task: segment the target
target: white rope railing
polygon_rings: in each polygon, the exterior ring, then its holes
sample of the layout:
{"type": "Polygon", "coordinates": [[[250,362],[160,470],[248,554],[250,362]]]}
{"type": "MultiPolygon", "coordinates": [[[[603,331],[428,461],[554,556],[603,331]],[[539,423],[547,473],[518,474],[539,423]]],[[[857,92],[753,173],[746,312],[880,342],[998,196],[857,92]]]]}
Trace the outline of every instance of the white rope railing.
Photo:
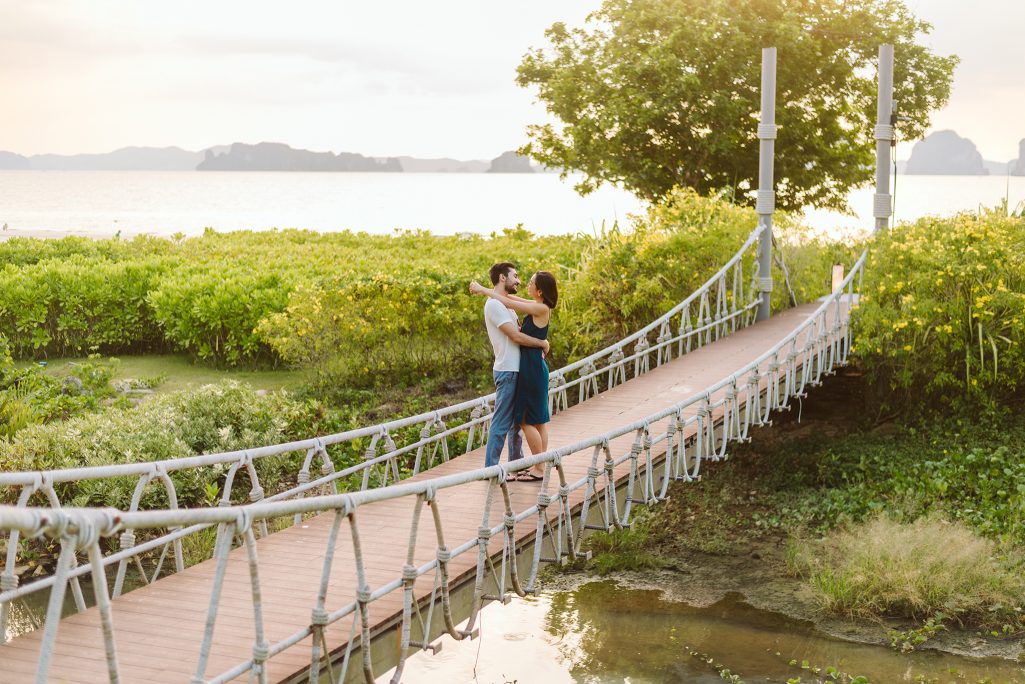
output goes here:
{"type": "MultiPolygon", "coordinates": [[[[103,559],[99,541],[132,530],[149,530],[176,539],[217,524],[218,537],[213,556],[216,566],[208,615],[192,682],[226,682],[248,672],[254,681],[267,682],[267,661],[311,636],[309,681],[346,681],[356,647],[364,680],[374,682],[370,610],[376,601],[397,591],[403,593],[399,661],[391,682],[398,682],[408,654],[431,648],[430,624],[435,604],[440,602],[446,632],[455,639],[472,637],[482,603],[533,592],[541,562],[579,557],[585,529],[629,527],[633,503],[654,503],[666,499],[669,482],[698,479],[702,461],[725,458],[728,442],[748,440],[751,426],[765,424],[773,411],[788,409],[789,402],[847,360],[851,339],[849,316],[857,297],[866,257],[863,253],[839,288],[785,338],[755,360],[693,396],[628,425],[520,461],[417,482],[408,482],[343,494],[281,500],[264,499],[245,506],[149,511],[0,507],[0,529],[35,537],[46,535],[62,544],[57,570],[47,586],[52,586],[35,681],[45,681],[58,631],[66,587],[83,574],[92,573],[111,682],[120,676],[104,568],[125,551],[103,559]],[[326,541],[320,584],[309,625],[274,643],[266,641],[256,537],[269,520],[331,512],[335,517],[326,541]],[[246,549],[254,624],[252,656],[210,679],[206,673],[228,557],[236,538],[246,549]],[[416,501],[404,561],[393,578],[374,588],[368,584],[359,512],[369,505],[403,497],[416,501]],[[463,493],[481,481],[488,483],[477,534],[450,547],[439,510],[445,505],[472,500],[463,493]],[[466,627],[459,630],[450,603],[449,565],[454,557],[476,553],[473,598],[466,627]],[[326,605],[327,589],[339,543],[349,543],[356,566],[356,582],[346,593],[354,598],[334,607],[326,605]],[[545,474],[536,503],[520,511],[513,509],[508,487],[509,473],[544,463],[545,474]],[[517,569],[515,524],[536,519],[536,534],[529,549],[530,569],[524,582],[517,569]],[[418,565],[415,551],[425,504],[431,511],[434,558],[418,565]],[[341,661],[331,658],[325,629],[337,623],[349,625],[341,661]],[[417,578],[433,576],[426,620],[413,588],[417,578]],[[586,476],[570,482],[565,465],[570,458],[590,458],[586,476]],[[625,505],[617,503],[615,469],[628,462],[625,505]],[[633,443],[628,453],[613,455],[609,443],[623,435],[634,435],[633,443]],[[75,551],[86,550],[90,563],[75,568],[75,551]],[[496,534],[504,541],[500,552],[491,552],[489,543],[496,534]],[[502,506],[502,522],[493,525],[491,506],[502,506]],[[582,500],[571,506],[570,496],[579,492],[582,500]],[[543,556],[546,539],[553,553],[543,556]],[[595,510],[601,524],[590,523],[595,510]],[[346,522],[349,536],[340,535],[346,522]]],[[[0,594],[2,606],[30,591],[31,587],[5,587],[0,594]]]]}
{"type": "MultiPolygon", "coordinates": [[[[468,453],[484,444],[495,400],[494,393],[437,410],[331,435],[275,445],[168,460],[43,471],[0,473],[0,498],[23,508],[42,497],[50,507],[61,508],[60,486],[82,481],[136,478],[128,512],[138,511],[150,487],[162,488],[170,509],[179,509],[175,473],[202,468],[225,471],[217,506],[231,506],[237,481],[249,480],[249,502],[277,501],[310,495],[339,493],[339,482],[343,490],[366,489],[390,485],[450,459],[453,454],[468,453]],[[256,466],[260,460],[303,454],[294,484],[268,498],[256,466]],[[365,442],[362,462],[337,471],[328,448],[365,442]],[[401,434],[416,435],[409,443],[397,446],[401,434]],[[319,478],[312,470],[319,465],[319,478]]],[[[649,371],[653,362],[655,367],[751,324],[758,301],[752,285],[745,282],[744,263],[762,230],[756,227],[729,261],[683,301],[645,327],[598,352],[551,373],[549,399],[553,414],[649,371]],[[648,337],[657,330],[658,337],[652,345],[648,337]]],[[[130,565],[145,584],[154,581],[172,565],[176,572],[185,568],[180,531],[174,530],[141,545],[133,528],[125,526],[119,536],[119,550],[105,557],[105,564],[117,563],[112,596],[122,594],[130,565]],[[151,552],[159,555],[149,573],[143,566],[142,555],[151,552]]],[[[0,592],[18,589],[17,559],[20,532],[0,530],[0,535],[7,534],[6,559],[0,578],[0,592]]],[[[71,564],[72,595],[78,610],[85,610],[85,599],[77,578],[86,572],[71,564]]],[[[0,604],[0,644],[6,638],[10,609],[0,604]]],[[[53,577],[31,584],[36,591],[53,586],[53,577]]],[[[268,533],[264,524],[255,531],[260,537],[268,533]]]]}

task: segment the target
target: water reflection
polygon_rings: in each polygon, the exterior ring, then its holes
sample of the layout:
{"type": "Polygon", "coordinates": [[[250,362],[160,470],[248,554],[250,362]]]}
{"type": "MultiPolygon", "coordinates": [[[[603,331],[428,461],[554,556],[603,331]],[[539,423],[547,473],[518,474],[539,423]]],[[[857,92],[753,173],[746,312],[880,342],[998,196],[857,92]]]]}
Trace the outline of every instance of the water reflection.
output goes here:
{"type": "Polygon", "coordinates": [[[970,659],[927,651],[901,655],[885,647],[854,644],[822,636],[813,625],[752,608],[734,595],[704,609],[662,599],[661,592],[623,588],[612,582],[591,582],[573,591],[553,593],[504,606],[492,605],[482,611],[482,637],[476,641],[453,642],[445,637],[443,651],[435,656],[421,654],[409,659],[402,680],[407,683],[443,681],[448,682],[515,683],[550,682],[657,684],[680,682],[707,684],[724,682],[721,672],[726,669],[747,682],[783,682],[801,675],[806,683],[819,678],[789,661],[808,661],[809,666],[829,667],[855,675],[866,675],[873,684],[900,682],[976,682],[987,676],[994,682],[1025,682],[1025,671],[1014,663],[996,659],[970,659]]]}

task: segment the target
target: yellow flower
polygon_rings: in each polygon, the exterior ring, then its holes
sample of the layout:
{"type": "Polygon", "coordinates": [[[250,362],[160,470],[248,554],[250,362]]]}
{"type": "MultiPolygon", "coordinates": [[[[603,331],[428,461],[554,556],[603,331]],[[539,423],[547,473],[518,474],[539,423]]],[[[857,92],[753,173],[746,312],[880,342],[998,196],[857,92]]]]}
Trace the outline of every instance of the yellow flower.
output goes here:
{"type": "Polygon", "coordinates": [[[908,352],[912,351],[912,346],[910,345],[905,345],[903,348],[904,351],[908,352]]]}

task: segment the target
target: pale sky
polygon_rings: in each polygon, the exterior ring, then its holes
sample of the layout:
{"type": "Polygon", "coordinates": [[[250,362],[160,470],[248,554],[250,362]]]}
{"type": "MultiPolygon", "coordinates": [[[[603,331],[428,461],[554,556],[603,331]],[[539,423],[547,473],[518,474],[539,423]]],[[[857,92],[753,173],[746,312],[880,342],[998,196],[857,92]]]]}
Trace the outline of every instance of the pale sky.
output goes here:
{"type": "MultiPolygon", "coordinates": [[[[543,45],[543,31],[555,20],[578,26],[600,0],[522,0],[516,3],[463,0],[356,2],[349,0],[297,0],[292,3],[232,0],[157,2],[131,0],[0,0],[0,149],[22,154],[104,152],[125,146],[177,146],[191,150],[235,142],[275,141],[306,149],[357,152],[372,156],[402,155],[488,159],[525,142],[525,126],[547,117],[531,92],[514,85],[515,68],[528,48],[543,45]]],[[[1025,57],[1020,42],[1025,13],[1023,0],[976,0],[970,7],[962,0],[905,0],[918,15],[935,24],[929,42],[939,53],[962,56],[949,106],[934,115],[935,129],[952,128],[975,143],[986,159],[1004,161],[1016,157],[1018,141],[1025,137],[1025,57]]],[[[911,150],[908,143],[897,154],[905,159],[911,150]]]]}

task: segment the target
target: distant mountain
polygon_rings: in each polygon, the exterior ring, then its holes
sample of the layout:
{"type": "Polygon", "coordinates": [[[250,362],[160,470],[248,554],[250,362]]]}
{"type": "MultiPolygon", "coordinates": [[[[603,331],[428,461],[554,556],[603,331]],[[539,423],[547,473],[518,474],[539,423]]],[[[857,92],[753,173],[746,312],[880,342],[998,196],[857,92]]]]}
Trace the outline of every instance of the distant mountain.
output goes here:
{"type": "Polygon", "coordinates": [[[910,159],[907,163],[906,170],[907,175],[926,174],[951,175],[988,175],[989,171],[984,165],[982,157],[972,142],[950,130],[934,132],[914,145],[910,159]]]}
{"type": "Polygon", "coordinates": [[[144,147],[127,147],[105,154],[56,155],[52,154],[34,155],[28,158],[30,168],[34,170],[194,170],[203,157],[201,153],[187,151],[177,147],[156,148],[144,147]]]}
{"type": "Polygon", "coordinates": [[[326,171],[337,172],[356,171],[434,173],[513,173],[558,172],[558,169],[546,169],[532,165],[529,159],[509,151],[492,160],[461,160],[450,158],[421,159],[408,156],[376,158],[353,153],[315,152],[278,143],[263,142],[255,145],[242,143],[215,146],[198,152],[192,152],[178,148],[126,147],[107,154],[84,154],[70,155],[42,154],[28,157],[0,150],[0,170],[149,170],[254,171],[326,171]]]}
{"type": "Polygon", "coordinates": [[[491,164],[487,171],[489,173],[534,173],[535,171],[528,157],[520,155],[513,151],[507,151],[491,161],[491,164]]]}
{"type": "Polygon", "coordinates": [[[1018,158],[1010,165],[1012,166],[1010,174],[1016,176],[1025,176],[1025,139],[1022,139],[1019,143],[1019,153],[1018,158]]]}
{"type": "Polygon", "coordinates": [[[207,149],[204,160],[195,167],[197,171],[296,171],[343,172],[364,171],[377,172],[384,171],[401,172],[402,168],[397,159],[393,158],[382,161],[352,153],[313,152],[308,150],[295,149],[285,144],[264,142],[256,145],[234,143],[226,154],[217,154],[207,149]]]}
{"type": "Polygon", "coordinates": [[[26,170],[30,168],[29,161],[26,157],[10,152],[0,151],[0,170],[26,170]]]}
{"type": "Polygon", "coordinates": [[[482,160],[472,160],[464,161],[448,158],[426,159],[419,159],[407,156],[402,156],[397,158],[404,172],[427,173],[445,172],[458,173],[479,173],[487,171],[490,166],[490,162],[482,160]]]}

